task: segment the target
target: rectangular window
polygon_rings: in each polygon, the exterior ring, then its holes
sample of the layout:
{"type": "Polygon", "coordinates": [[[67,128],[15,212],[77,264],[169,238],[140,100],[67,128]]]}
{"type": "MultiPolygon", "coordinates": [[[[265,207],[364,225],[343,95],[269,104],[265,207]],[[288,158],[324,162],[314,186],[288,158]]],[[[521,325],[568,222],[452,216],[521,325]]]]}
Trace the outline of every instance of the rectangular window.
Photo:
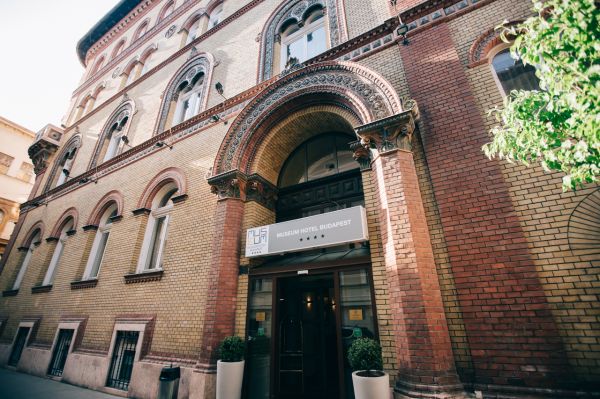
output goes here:
{"type": "Polygon", "coordinates": [[[6,154],[0,152],[0,174],[7,174],[10,167],[14,159],[14,158],[6,154]]]}
{"type": "Polygon", "coordinates": [[[152,236],[149,256],[148,260],[147,269],[155,269],[161,267],[161,261],[163,249],[165,245],[168,221],[168,215],[160,216],[156,219],[152,236]]]}
{"type": "Polygon", "coordinates": [[[107,381],[107,386],[110,387],[127,391],[129,385],[136,353],[136,347],[139,335],[139,331],[117,331],[116,338],[107,381]]]}
{"type": "Polygon", "coordinates": [[[26,341],[30,331],[30,327],[19,327],[15,341],[8,361],[8,365],[16,367],[19,361],[24,348],[26,344],[26,341]]]}
{"type": "Polygon", "coordinates": [[[31,182],[31,180],[33,176],[33,165],[29,163],[23,161],[18,172],[17,177],[17,178],[26,182],[31,182]]]}
{"type": "Polygon", "coordinates": [[[74,330],[70,329],[60,329],[57,340],[52,357],[49,367],[48,372],[49,375],[60,377],[63,374],[64,368],[69,351],[72,340],[74,334],[74,330]]]}

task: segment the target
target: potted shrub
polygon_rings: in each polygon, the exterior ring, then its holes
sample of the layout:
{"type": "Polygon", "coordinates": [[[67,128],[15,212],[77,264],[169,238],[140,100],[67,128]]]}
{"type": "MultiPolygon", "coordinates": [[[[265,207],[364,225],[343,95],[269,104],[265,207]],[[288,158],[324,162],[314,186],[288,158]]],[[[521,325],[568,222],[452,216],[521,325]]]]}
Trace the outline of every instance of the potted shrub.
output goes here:
{"type": "Polygon", "coordinates": [[[244,371],[244,361],[245,343],[240,337],[234,336],[224,338],[220,345],[219,350],[219,355],[220,359],[217,363],[217,399],[241,399],[242,384],[244,371]]]}
{"type": "Polygon", "coordinates": [[[351,345],[348,351],[348,360],[351,367],[354,371],[352,374],[352,378],[354,389],[356,399],[367,399],[380,398],[384,399],[390,398],[389,375],[382,371],[383,363],[381,352],[381,348],[378,342],[369,338],[357,338],[351,345]]]}

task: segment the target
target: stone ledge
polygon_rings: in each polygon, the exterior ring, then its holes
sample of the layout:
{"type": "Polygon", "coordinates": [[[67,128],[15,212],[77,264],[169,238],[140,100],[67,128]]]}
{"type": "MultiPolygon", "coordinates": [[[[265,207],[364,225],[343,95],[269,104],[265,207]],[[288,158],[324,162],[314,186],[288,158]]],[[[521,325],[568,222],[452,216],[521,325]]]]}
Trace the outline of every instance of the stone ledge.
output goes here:
{"type": "Polygon", "coordinates": [[[20,289],[14,289],[12,290],[6,290],[2,292],[2,296],[5,297],[16,296],[18,294],[19,290],[20,289]]]}
{"type": "Polygon", "coordinates": [[[164,272],[164,270],[160,270],[137,273],[125,275],[124,278],[126,284],[145,282],[152,281],[157,281],[161,280],[164,272]]]}
{"type": "Polygon", "coordinates": [[[31,289],[32,294],[43,293],[51,291],[51,290],[53,286],[52,284],[48,285],[33,286],[31,289]]]}
{"type": "Polygon", "coordinates": [[[71,290],[83,289],[96,287],[97,283],[98,283],[98,279],[91,279],[87,280],[73,281],[69,284],[71,285],[71,290]]]}

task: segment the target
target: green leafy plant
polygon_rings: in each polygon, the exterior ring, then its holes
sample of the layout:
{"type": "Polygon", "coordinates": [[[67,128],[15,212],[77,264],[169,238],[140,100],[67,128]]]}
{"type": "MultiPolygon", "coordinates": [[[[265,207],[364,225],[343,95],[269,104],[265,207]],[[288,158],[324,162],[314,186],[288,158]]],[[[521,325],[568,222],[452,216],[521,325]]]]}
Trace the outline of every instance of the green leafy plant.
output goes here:
{"type": "Polygon", "coordinates": [[[220,360],[224,362],[237,362],[243,360],[245,351],[245,342],[240,337],[236,336],[231,336],[225,338],[221,343],[219,347],[219,352],[220,360]]]}
{"type": "Polygon", "coordinates": [[[369,338],[358,338],[351,344],[347,355],[350,366],[355,371],[365,371],[364,376],[374,377],[382,375],[383,361],[382,359],[381,348],[378,342],[369,338]]]}
{"type": "Polygon", "coordinates": [[[546,171],[559,171],[564,173],[563,190],[575,189],[586,183],[598,182],[600,174],[600,56],[600,12],[593,0],[549,0],[542,2],[534,2],[535,16],[529,18],[521,24],[502,27],[501,38],[507,42],[514,40],[511,50],[513,58],[520,57],[524,64],[535,65],[541,91],[512,91],[502,106],[491,111],[500,124],[492,129],[493,141],[483,146],[484,153],[491,158],[497,156],[502,159],[527,165],[538,161],[546,171]]]}

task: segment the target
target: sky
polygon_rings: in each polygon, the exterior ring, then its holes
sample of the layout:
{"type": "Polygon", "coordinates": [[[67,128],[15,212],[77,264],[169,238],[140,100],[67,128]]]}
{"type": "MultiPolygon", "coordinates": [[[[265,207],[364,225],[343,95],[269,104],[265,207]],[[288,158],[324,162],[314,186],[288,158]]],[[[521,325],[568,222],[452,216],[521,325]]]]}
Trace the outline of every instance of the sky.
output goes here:
{"type": "Polygon", "coordinates": [[[76,45],[80,38],[113,7],[117,4],[119,0],[0,0],[0,115],[29,129],[36,132],[49,123],[60,126],[61,120],[68,108],[72,93],[76,88],[84,71],[76,53],[76,45]]]}

